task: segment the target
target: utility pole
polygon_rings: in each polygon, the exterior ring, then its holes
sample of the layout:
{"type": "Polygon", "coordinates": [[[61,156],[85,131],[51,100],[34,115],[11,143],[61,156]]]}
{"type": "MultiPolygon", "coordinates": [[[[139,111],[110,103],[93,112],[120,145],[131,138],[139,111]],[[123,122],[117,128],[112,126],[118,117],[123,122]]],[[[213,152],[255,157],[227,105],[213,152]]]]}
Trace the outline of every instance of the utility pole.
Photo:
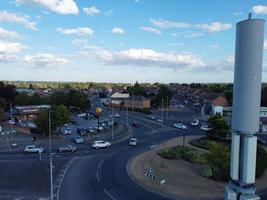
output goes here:
{"type": "Polygon", "coordinates": [[[10,125],[11,129],[11,142],[13,139],[13,113],[12,104],[10,101],[10,109],[11,121],[11,125],[10,123],[11,127],[10,125]]]}
{"type": "Polygon", "coordinates": [[[50,166],[50,199],[53,200],[53,171],[52,156],[52,143],[51,128],[51,112],[53,111],[49,111],[49,150],[50,166]]]}
{"type": "Polygon", "coordinates": [[[167,100],[166,104],[167,102],[166,106],[167,110],[166,116],[167,114],[166,118],[168,119],[168,115],[169,105],[169,98],[168,100],[169,96],[167,96],[167,100]]]}
{"type": "Polygon", "coordinates": [[[161,115],[162,115],[161,118],[162,118],[161,125],[163,128],[163,102],[164,102],[162,97],[162,107],[161,112],[162,110],[161,115]]]}
{"type": "Polygon", "coordinates": [[[113,107],[112,105],[112,141],[113,143],[114,135],[114,127],[113,129],[114,123],[114,115],[113,111],[114,113],[113,107]]]}
{"type": "Polygon", "coordinates": [[[126,118],[125,116],[126,120],[126,126],[128,126],[128,107],[126,105],[125,110],[126,110],[125,114],[126,112],[126,118]]]}

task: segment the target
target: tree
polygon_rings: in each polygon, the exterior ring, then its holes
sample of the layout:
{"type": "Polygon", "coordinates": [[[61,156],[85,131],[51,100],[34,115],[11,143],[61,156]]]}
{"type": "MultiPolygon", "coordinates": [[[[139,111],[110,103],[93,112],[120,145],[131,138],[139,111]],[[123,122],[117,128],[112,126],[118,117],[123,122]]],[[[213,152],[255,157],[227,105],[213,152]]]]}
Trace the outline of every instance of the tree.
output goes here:
{"type": "Polygon", "coordinates": [[[35,93],[31,96],[30,100],[30,104],[33,105],[38,105],[42,104],[42,99],[38,93],[35,93]]]}
{"type": "MultiPolygon", "coordinates": [[[[58,105],[60,106],[53,106],[51,109],[51,125],[52,133],[57,127],[61,126],[66,123],[69,122],[70,114],[66,106],[62,105],[58,105]]],[[[49,109],[44,109],[35,120],[37,127],[43,134],[48,135],[49,133],[49,109]]]]}
{"type": "Polygon", "coordinates": [[[163,99],[163,104],[166,105],[167,105],[167,100],[169,105],[170,99],[171,101],[172,94],[171,90],[165,85],[160,85],[159,92],[153,100],[152,98],[152,104],[155,106],[160,106],[162,105],[162,101],[163,99]]]}
{"type": "Polygon", "coordinates": [[[212,129],[207,132],[207,137],[212,140],[218,140],[225,139],[230,133],[230,129],[227,123],[223,117],[222,115],[217,114],[215,115],[210,117],[208,121],[209,127],[212,129]]]}
{"type": "Polygon", "coordinates": [[[67,106],[67,99],[68,97],[66,93],[62,92],[56,92],[52,94],[51,93],[50,100],[50,104],[55,105],[63,105],[67,106]]]}
{"type": "Polygon", "coordinates": [[[26,94],[28,93],[22,92],[24,93],[19,93],[15,98],[14,103],[17,105],[29,105],[30,103],[30,97],[26,94]]]}
{"type": "Polygon", "coordinates": [[[6,100],[7,103],[13,102],[15,97],[16,97],[17,93],[16,90],[16,86],[14,85],[9,84],[5,85],[4,82],[0,82],[0,97],[6,100]]]}
{"type": "Polygon", "coordinates": [[[33,86],[31,82],[29,85],[29,89],[32,90],[35,88],[33,86]]]}
{"type": "Polygon", "coordinates": [[[81,92],[74,90],[70,90],[70,91],[67,95],[67,105],[70,106],[84,110],[84,109],[88,108],[88,103],[87,99],[85,99],[81,92]]]}

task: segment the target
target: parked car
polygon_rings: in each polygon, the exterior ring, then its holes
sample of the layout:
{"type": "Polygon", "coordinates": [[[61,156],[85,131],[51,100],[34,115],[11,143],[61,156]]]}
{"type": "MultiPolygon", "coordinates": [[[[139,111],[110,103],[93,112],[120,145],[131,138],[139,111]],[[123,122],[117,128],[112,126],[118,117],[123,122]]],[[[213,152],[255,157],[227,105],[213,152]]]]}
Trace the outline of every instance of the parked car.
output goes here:
{"type": "Polygon", "coordinates": [[[195,119],[189,124],[194,127],[195,127],[199,125],[199,120],[195,119]]]}
{"type": "Polygon", "coordinates": [[[175,123],[174,126],[175,127],[179,129],[183,129],[183,130],[187,129],[187,126],[181,123],[175,123]]]}
{"type": "Polygon", "coordinates": [[[101,140],[96,140],[98,141],[94,141],[92,144],[92,147],[97,149],[102,148],[107,148],[111,146],[112,145],[108,142],[101,140]]]}
{"type": "Polygon", "coordinates": [[[116,118],[119,118],[120,117],[119,113],[115,113],[112,115],[116,118]]]}
{"type": "Polygon", "coordinates": [[[187,104],[188,102],[188,100],[184,100],[184,103],[187,104]]]}
{"type": "Polygon", "coordinates": [[[78,149],[74,146],[68,145],[61,147],[58,149],[58,152],[73,152],[77,150],[78,149]]]}
{"type": "Polygon", "coordinates": [[[70,128],[68,128],[64,130],[64,134],[67,135],[71,135],[72,133],[72,129],[70,128]]]}
{"type": "Polygon", "coordinates": [[[132,123],[133,128],[134,127],[140,127],[140,126],[139,122],[135,121],[132,123]]]}
{"type": "Polygon", "coordinates": [[[151,115],[147,115],[146,118],[148,119],[155,120],[155,116],[151,115]]]}
{"type": "Polygon", "coordinates": [[[208,125],[202,125],[200,128],[200,130],[207,131],[211,130],[213,128],[208,127],[208,125]]]}
{"type": "Polygon", "coordinates": [[[84,113],[79,113],[81,114],[77,114],[77,117],[84,117],[88,114],[84,113]]]}
{"type": "Polygon", "coordinates": [[[139,141],[137,138],[131,138],[129,141],[129,145],[132,146],[136,146],[139,141]]]}
{"type": "Polygon", "coordinates": [[[24,152],[27,153],[43,153],[44,152],[44,148],[35,146],[36,145],[29,145],[25,147],[24,152]]]}
{"type": "Polygon", "coordinates": [[[184,108],[185,106],[181,104],[179,104],[178,107],[180,108],[184,108]]]}
{"type": "Polygon", "coordinates": [[[74,125],[79,125],[80,124],[79,121],[75,120],[73,120],[72,123],[74,125]]]}
{"type": "Polygon", "coordinates": [[[264,139],[257,137],[257,141],[260,145],[261,144],[265,145],[266,143],[266,141],[264,139]]]}
{"type": "Polygon", "coordinates": [[[75,143],[79,144],[84,143],[84,139],[80,136],[75,136],[73,139],[75,143]]]}
{"type": "Polygon", "coordinates": [[[15,125],[16,122],[13,120],[8,120],[8,122],[6,123],[13,125],[15,125]]]}
{"type": "Polygon", "coordinates": [[[78,129],[77,127],[77,131],[81,136],[86,135],[87,131],[86,129],[82,128],[79,127],[78,129]]]}

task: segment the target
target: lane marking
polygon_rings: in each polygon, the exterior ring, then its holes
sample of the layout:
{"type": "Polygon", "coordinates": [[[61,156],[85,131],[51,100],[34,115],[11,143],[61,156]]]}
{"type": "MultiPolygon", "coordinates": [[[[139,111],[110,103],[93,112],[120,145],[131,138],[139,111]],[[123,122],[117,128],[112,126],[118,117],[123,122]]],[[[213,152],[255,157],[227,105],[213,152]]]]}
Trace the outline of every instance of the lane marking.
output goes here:
{"type": "Polygon", "coordinates": [[[59,193],[62,183],[67,172],[69,168],[72,164],[78,157],[74,157],[68,164],[68,166],[65,171],[59,184],[59,185],[56,196],[57,196],[57,200],[59,200],[59,193]]]}
{"type": "Polygon", "coordinates": [[[116,200],[116,198],[114,198],[105,188],[104,191],[112,200],[116,200]]]}
{"type": "Polygon", "coordinates": [[[99,173],[98,169],[96,174],[98,182],[100,183],[99,173]]]}
{"type": "Polygon", "coordinates": [[[100,163],[98,165],[98,169],[101,167],[104,161],[104,159],[102,159],[100,163]]]}

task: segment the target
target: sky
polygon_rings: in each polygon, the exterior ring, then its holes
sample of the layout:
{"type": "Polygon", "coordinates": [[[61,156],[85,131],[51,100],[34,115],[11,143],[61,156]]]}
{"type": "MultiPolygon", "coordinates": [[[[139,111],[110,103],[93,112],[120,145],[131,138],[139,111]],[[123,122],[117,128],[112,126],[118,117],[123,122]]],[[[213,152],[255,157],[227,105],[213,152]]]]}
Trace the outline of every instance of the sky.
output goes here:
{"type": "MultiPolygon", "coordinates": [[[[204,0],[200,1],[192,0],[61,0],[0,0],[0,80],[45,81],[111,82],[125,82],[129,83],[140,82],[186,83],[197,82],[205,83],[212,82],[233,82],[234,55],[235,41],[235,28],[237,22],[247,19],[248,13],[252,12],[252,18],[259,18],[267,20],[267,0],[204,0]]],[[[265,30],[263,77],[263,81],[267,83],[267,27],[265,30]]]]}

